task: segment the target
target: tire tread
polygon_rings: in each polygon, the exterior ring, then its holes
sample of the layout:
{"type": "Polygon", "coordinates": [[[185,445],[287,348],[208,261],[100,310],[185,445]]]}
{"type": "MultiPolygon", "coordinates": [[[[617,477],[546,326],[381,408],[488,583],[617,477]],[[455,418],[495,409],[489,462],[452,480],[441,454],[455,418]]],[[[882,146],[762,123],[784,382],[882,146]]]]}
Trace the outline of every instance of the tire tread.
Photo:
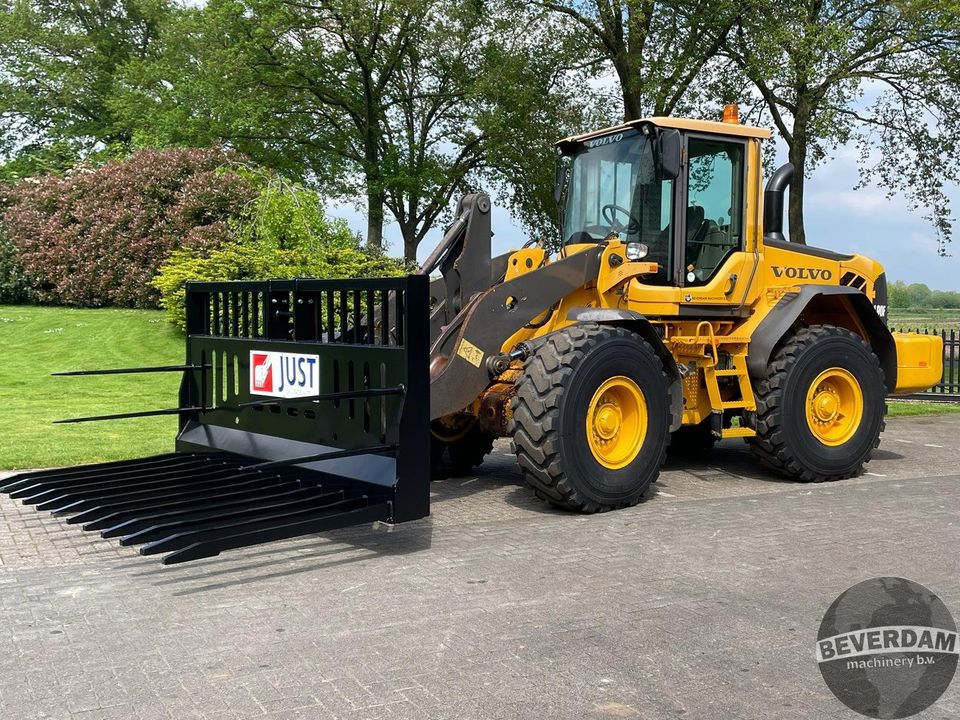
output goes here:
{"type": "MultiPolygon", "coordinates": [[[[862,470],[862,464],[848,472],[828,475],[819,475],[804,467],[790,452],[785,441],[781,421],[782,408],[784,400],[784,389],[789,371],[799,357],[808,347],[831,337],[848,337],[866,347],[882,380],[883,372],[878,359],[868,344],[858,335],[845,328],[829,325],[812,325],[798,330],[781,346],[768,366],[767,377],[756,384],[757,422],[756,437],[750,439],[749,445],[754,456],[769,469],[801,482],[819,482],[839,480],[855,476],[862,470]]],[[[881,433],[885,430],[885,419],[881,418],[878,434],[872,445],[874,449],[879,446],[881,433]]],[[[881,402],[882,411],[885,415],[886,404],[881,402]]],[[[869,462],[869,454],[863,462],[869,462]]]]}
{"type": "MultiPolygon", "coordinates": [[[[623,328],[580,323],[553,334],[526,362],[523,376],[512,404],[512,418],[510,426],[511,446],[524,479],[541,499],[563,508],[589,513],[611,510],[634,505],[645,500],[646,490],[630,501],[616,504],[602,504],[589,499],[579,492],[565,472],[560,457],[560,401],[565,386],[584,358],[602,342],[615,337],[637,338],[635,334],[623,328]]],[[[648,343],[640,339],[638,348],[649,356],[660,370],[666,383],[667,376],[662,370],[662,363],[648,343]]],[[[658,468],[662,465],[666,452],[665,446],[655,464],[658,468]]]]}

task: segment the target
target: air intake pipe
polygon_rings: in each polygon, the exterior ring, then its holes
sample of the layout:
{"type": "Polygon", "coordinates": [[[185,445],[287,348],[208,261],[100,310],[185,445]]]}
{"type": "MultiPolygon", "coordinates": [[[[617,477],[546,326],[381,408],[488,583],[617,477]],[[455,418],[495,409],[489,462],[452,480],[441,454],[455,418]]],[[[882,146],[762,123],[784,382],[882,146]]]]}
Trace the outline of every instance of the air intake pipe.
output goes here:
{"type": "Polygon", "coordinates": [[[783,233],[784,221],[784,193],[795,171],[794,165],[787,163],[777,169],[768,181],[764,194],[763,217],[764,240],[786,241],[783,233]]]}

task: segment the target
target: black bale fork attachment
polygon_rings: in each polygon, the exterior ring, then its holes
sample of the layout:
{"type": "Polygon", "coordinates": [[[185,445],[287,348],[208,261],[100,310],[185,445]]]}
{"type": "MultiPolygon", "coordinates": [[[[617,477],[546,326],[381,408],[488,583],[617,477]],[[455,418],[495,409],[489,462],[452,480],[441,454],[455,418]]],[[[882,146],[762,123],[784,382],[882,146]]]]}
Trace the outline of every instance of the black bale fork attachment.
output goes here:
{"type": "Polygon", "coordinates": [[[378,521],[400,523],[429,515],[429,330],[428,277],[422,275],[383,279],[189,283],[186,292],[187,324],[185,365],[61,373],[71,375],[165,372],[182,372],[179,407],[61,421],[76,422],[171,414],[180,416],[175,453],[132,460],[20,474],[1,482],[0,492],[66,518],[66,522],[140,548],[141,555],[166,553],[164,565],[219,555],[221,551],[378,521]]]}

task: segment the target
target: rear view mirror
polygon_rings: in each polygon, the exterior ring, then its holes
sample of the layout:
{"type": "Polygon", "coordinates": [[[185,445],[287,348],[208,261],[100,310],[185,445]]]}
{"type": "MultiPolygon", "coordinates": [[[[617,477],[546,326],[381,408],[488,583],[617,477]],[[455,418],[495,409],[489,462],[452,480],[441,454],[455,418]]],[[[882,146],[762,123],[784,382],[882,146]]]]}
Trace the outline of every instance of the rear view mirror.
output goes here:
{"type": "Polygon", "coordinates": [[[662,129],[657,133],[654,143],[654,148],[658,179],[663,180],[673,180],[679,177],[681,162],[681,140],[679,131],[675,129],[662,129]]]}
{"type": "Polygon", "coordinates": [[[567,166],[563,159],[563,158],[558,157],[556,164],[555,183],[553,192],[554,202],[559,203],[562,198],[567,179],[567,166]]]}

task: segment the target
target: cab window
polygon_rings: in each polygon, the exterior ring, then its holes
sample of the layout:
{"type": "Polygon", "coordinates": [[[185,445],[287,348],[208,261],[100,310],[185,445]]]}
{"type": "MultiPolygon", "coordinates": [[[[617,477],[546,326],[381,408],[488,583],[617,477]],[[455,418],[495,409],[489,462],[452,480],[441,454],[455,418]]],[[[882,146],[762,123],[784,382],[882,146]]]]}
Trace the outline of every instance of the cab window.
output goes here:
{"type": "Polygon", "coordinates": [[[686,286],[706,283],[730,254],[742,248],[743,230],[743,188],[744,144],[692,137],[688,140],[688,189],[684,278],[686,286]]]}
{"type": "Polygon", "coordinates": [[[571,156],[571,176],[566,198],[563,224],[565,244],[600,242],[612,234],[627,242],[641,242],[648,246],[648,260],[659,263],[659,273],[645,277],[644,282],[658,284],[672,283],[673,251],[671,232],[674,185],[672,181],[657,179],[653,151],[649,139],[634,129],[587,141],[571,156]]]}

